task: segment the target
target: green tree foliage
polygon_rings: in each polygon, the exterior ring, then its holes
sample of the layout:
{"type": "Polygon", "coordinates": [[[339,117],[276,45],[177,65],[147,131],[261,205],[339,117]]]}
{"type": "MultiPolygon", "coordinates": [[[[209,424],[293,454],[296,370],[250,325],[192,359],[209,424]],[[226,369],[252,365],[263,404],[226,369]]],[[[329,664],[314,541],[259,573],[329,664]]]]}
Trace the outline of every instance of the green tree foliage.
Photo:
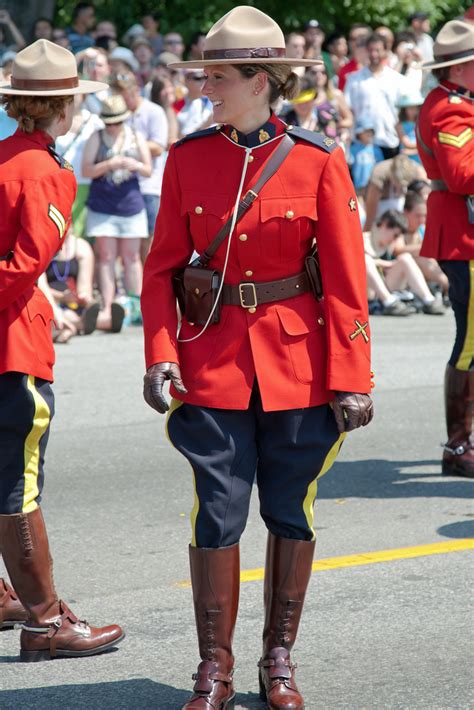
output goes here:
{"type": "MultiPolygon", "coordinates": [[[[196,30],[207,31],[218,18],[238,4],[245,4],[255,6],[272,16],[285,31],[300,28],[305,20],[316,17],[328,33],[336,28],[347,31],[352,22],[364,22],[374,27],[382,24],[387,25],[395,31],[402,29],[406,26],[406,16],[415,11],[425,11],[430,13],[432,25],[435,29],[444,22],[462,13],[465,8],[464,3],[459,0],[350,0],[328,0],[316,6],[314,0],[297,0],[293,3],[286,0],[257,0],[257,2],[237,3],[226,0],[174,0],[168,3],[164,0],[129,0],[125,3],[118,0],[94,0],[98,19],[111,19],[117,24],[120,36],[144,14],[158,12],[162,15],[161,29],[166,32],[171,29],[182,33],[186,40],[196,30]]],[[[57,0],[55,21],[64,27],[69,24],[76,0],[57,0]]]]}

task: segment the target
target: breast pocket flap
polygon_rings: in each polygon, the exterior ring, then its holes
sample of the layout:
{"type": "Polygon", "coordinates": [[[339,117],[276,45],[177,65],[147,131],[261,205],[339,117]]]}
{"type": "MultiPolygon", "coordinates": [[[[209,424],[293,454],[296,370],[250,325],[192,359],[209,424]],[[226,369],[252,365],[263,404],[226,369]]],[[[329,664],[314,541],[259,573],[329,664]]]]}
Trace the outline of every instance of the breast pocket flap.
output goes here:
{"type": "Polygon", "coordinates": [[[290,222],[297,220],[303,217],[313,220],[317,220],[317,208],[315,195],[304,196],[280,198],[263,198],[260,202],[260,213],[262,222],[275,218],[280,218],[290,222]]]}
{"type": "Polygon", "coordinates": [[[181,215],[189,213],[198,217],[204,217],[210,214],[218,217],[223,218],[228,208],[229,198],[228,194],[217,194],[203,195],[202,193],[190,191],[183,191],[181,201],[181,215]]]}

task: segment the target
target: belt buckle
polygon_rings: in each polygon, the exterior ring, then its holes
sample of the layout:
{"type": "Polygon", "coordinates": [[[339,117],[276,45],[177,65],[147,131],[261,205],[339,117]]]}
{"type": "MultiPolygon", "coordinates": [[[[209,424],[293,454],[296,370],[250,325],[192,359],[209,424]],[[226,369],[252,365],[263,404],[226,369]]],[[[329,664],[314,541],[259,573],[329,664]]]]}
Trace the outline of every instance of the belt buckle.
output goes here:
{"type": "Polygon", "coordinates": [[[257,294],[255,284],[252,282],[243,282],[238,285],[239,290],[240,304],[243,308],[254,308],[258,306],[257,298],[257,294]],[[245,301],[245,295],[244,290],[247,286],[252,289],[253,303],[247,304],[245,301]]]}

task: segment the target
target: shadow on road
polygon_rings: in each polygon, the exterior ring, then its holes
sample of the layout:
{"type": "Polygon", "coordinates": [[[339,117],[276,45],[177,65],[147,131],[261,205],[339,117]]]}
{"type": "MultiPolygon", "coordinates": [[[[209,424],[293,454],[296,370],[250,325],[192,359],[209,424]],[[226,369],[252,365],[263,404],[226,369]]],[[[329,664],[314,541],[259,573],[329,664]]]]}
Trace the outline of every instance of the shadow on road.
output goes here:
{"type": "MultiPolygon", "coordinates": [[[[86,710],[128,710],[132,709],[149,710],[179,710],[190,697],[190,691],[180,689],[147,679],[133,679],[115,682],[53,686],[4,691],[0,691],[0,710],[65,710],[86,710]]],[[[241,694],[236,697],[236,710],[261,710],[262,705],[256,693],[241,694]]],[[[8,659],[12,661],[18,660],[13,657],[8,659]]],[[[1,660],[6,661],[5,656],[1,660]]]]}
{"type": "Polygon", "coordinates": [[[335,464],[330,472],[321,478],[318,484],[318,499],[361,498],[395,498],[418,497],[472,498],[474,493],[472,481],[456,477],[441,477],[439,460],[395,461],[380,459],[369,460],[335,464]]]}

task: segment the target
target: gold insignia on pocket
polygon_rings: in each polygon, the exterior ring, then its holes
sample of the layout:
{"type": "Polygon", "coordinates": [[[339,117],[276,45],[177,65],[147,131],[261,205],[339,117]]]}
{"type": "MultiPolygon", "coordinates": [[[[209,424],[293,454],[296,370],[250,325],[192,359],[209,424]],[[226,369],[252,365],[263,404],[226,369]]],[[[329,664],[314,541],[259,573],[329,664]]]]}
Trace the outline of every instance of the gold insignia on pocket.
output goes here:
{"type": "Polygon", "coordinates": [[[56,207],[51,203],[49,203],[48,210],[48,216],[56,226],[58,230],[60,239],[63,238],[66,231],[67,223],[65,218],[57,207],[56,207]]]}
{"type": "Polygon", "coordinates": [[[331,138],[327,137],[323,140],[324,145],[325,145],[328,147],[334,144],[335,142],[335,140],[331,138]]]}
{"type": "Polygon", "coordinates": [[[473,136],[473,132],[471,127],[468,127],[457,136],[451,133],[445,132],[438,132],[438,139],[441,144],[449,145],[459,149],[463,147],[473,136]]]}
{"type": "Polygon", "coordinates": [[[462,103],[462,99],[458,96],[454,94],[451,94],[448,99],[448,102],[452,104],[460,104],[462,103]]]}
{"type": "Polygon", "coordinates": [[[238,135],[236,130],[234,129],[233,129],[230,135],[231,139],[235,142],[238,143],[239,141],[238,135]]]}
{"type": "Polygon", "coordinates": [[[356,200],[352,197],[351,197],[348,203],[348,205],[351,211],[356,211],[357,205],[357,204],[356,200]]]}
{"type": "Polygon", "coordinates": [[[365,331],[368,327],[368,322],[361,324],[359,320],[354,320],[355,324],[357,327],[355,331],[349,335],[349,338],[352,342],[358,335],[362,335],[365,342],[368,343],[369,341],[369,337],[365,331]]]}
{"type": "Polygon", "coordinates": [[[259,134],[259,142],[262,143],[270,139],[270,136],[268,132],[263,129],[260,129],[259,134]]]}

